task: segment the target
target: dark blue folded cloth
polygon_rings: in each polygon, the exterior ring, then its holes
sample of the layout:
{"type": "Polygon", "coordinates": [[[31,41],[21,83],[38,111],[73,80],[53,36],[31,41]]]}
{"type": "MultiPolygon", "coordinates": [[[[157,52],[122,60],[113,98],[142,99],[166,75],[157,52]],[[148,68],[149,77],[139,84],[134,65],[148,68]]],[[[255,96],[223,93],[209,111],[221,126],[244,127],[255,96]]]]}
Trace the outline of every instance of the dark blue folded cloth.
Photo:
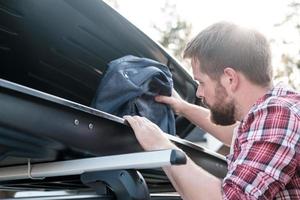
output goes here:
{"type": "Polygon", "coordinates": [[[158,103],[154,100],[155,96],[160,95],[171,96],[173,84],[172,76],[167,66],[153,60],[145,58],[141,58],[129,55],[112,61],[108,64],[108,68],[101,80],[94,99],[91,106],[100,110],[122,117],[125,115],[137,115],[145,117],[159,126],[164,132],[175,135],[175,123],[174,114],[169,105],[158,103]]]}

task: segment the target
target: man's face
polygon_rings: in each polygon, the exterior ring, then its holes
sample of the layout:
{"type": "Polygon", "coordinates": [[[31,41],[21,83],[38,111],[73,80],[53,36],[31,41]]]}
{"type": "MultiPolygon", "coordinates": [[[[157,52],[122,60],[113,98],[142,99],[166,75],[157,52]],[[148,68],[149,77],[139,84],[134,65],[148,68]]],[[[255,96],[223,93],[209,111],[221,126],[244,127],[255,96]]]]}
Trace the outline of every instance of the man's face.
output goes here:
{"type": "Polygon", "coordinates": [[[213,80],[207,75],[201,72],[200,67],[200,63],[197,61],[192,61],[192,66],[193,70],[194,78],[199,83],[196,95],[200,98],[202,98],[203,103],[210,109],[211,113],[211,119],[215,124],[222,125],[231,125],[235,123],[235,106],[234,99],[229,96],[221,82],[213,80]]]}

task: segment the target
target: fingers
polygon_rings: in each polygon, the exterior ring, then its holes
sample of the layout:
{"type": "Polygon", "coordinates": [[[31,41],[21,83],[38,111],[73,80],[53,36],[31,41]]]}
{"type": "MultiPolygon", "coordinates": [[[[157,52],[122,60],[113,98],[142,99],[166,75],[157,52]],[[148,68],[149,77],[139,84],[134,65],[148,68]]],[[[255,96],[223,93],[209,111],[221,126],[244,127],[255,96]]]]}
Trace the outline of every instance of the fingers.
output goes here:
{"type": "Polygon", "coordinates": [[[168,104],[171,104],[173,100],[172,97],[166,96],[156,96],[155,99],[157,102],[168,104]]]}
{"type": "Polygon", "coordinates": [[[136,135],[141,133],[138,132],[144,132],[142,133],[151,132],[162,132],[160,128],[154,123],[148,119],[144,117],[136,116],[124,116],[123,118],[128,121],[128,122],[134,131],[136,135]]]}
{"type": "Polygon", "coordinates": [[[185,101],[181,99],[181,97],[176,93],[175,92],[173,97],[173,94],[171,97],[167,96],[156,96],[155,99],[157,102],[168,104],[173,110],[177,115],[182,115],[182,108],[184,104],[185,101]],[[175,96],[178,95],[177,97],[175,96]]]}
{"type": "Polygon", "coordinates": [[[136,130],[140,129],[144,127],[146,123],[152,123],[151,121],[144,117],[136,116],[131,116],[127,115],[123,117],[126,121],[127,120],[131,127],[135,130],[136,130]]]}
{"type": "Polygon", "coordinates": [[[155,100],[158,102],[168,104],[172,104],[176,102],[176,100],[182,100],[182,99],[178,93],[177,94],[176,90],[172,89],[172,95],[170,96],[165,96],[159,95],[155,97],[155,100]]]}
{"type": "Polygon", "coordinates": [[[123,117],[126,121],[127,119],[127,121],[134,130],[140,127],[140,123],[139,122],[136,118],[136,117],[131,116],[127,115],[123,117]]]}
{"type": "Polygon", "coordinates": [[[132,128],[137,139],[141,146],[146,150],[155,150],[164,149],[172,147],[173,149],[173,145],[163,133],[159,127],[155,124],[146,118],[145,117],[135,116],[124,116],[123,118],[129,123],[132,128]]]}

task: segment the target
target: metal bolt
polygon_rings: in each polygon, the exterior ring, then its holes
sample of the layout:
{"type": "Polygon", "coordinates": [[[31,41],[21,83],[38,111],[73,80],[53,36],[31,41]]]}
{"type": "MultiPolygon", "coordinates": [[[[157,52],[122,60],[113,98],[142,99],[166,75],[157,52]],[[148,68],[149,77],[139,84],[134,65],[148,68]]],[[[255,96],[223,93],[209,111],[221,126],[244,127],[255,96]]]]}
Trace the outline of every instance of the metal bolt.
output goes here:
{"type": "Polygon", "coordinates": [[[88,127],[89,127],[90,130],[93,129],[93,124],[91,122],[88,127]]]}
{"type": "Polygon", "coordinates": [[[75,118],[74,123],[76,126],[79,125],[79,121],[80,120],[76,119],[75,118]]]}

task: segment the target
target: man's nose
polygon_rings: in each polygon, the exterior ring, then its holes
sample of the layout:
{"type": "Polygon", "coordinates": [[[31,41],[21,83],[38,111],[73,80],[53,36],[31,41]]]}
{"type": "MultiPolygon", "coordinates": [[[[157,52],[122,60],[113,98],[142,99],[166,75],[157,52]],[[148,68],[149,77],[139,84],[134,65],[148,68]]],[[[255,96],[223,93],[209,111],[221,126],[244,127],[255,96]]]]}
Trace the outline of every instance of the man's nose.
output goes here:
{"type": "Polygon", "coordinates": [[[199,98],[203,98],[204,97],[204,93],[202,88],[199,86],[198,87],[196,92],[196,96],[199,98]]]}

